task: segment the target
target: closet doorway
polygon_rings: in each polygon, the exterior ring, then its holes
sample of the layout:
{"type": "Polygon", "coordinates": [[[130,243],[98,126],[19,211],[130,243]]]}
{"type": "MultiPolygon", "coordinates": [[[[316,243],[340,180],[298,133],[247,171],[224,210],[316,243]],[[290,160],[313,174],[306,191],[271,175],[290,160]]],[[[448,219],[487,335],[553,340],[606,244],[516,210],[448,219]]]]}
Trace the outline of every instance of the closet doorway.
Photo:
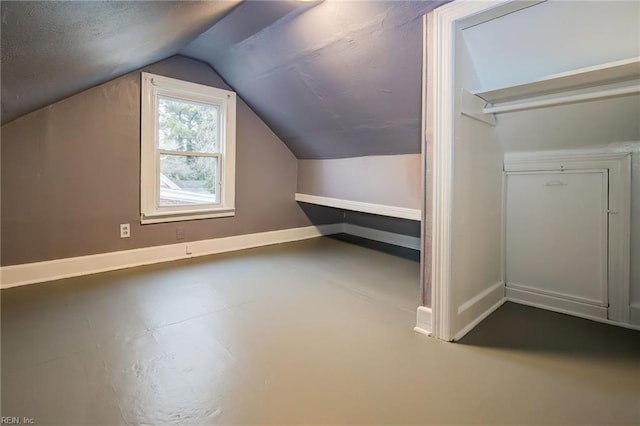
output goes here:
{"type": "Polygon", "coordinates": [[[506,301],[522,303],[632,328],[640,327],[638,304],[639,288],[631,295],[630,276],[640,276],[630,263],[630,242],[640,241],[631,228],[631,158],[636,149],[629,144],[640,140],[637,119],[640,103],[640,65],[637,16],[639,5],[629,2],[605,3],[548,1],[455,1],[433,11],[427,17],[427,137],[434,175],[430,183],[432,202],[431,239],[423,244],[431,243],[432,329],[436,338],[458,340],[506,301]],[[620,39],[613,51],[599,36],[607,32],[620,39]],[[578,187],[589,196],[557,196],[560,191],[578,187]],[[532,206],[542,208],[534,217],[532,206]]]}

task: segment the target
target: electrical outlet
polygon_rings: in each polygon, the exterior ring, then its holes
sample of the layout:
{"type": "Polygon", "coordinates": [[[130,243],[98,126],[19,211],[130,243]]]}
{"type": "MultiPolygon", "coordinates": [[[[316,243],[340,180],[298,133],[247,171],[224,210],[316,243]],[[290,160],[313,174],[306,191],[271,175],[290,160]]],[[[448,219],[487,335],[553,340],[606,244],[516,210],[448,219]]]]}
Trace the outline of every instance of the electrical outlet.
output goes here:
{"type": "Polygon", "coordinates": [[[130,236],[130,224],[126,223],[128,224],[120,224],[120,238],[129,238],[130,236]]]}
{"type": "Polygon", "coordinates": [[[185,232],[184,227],[177,227],[176,230],[176,240],[184,240],[185,238],[185,232]]]}

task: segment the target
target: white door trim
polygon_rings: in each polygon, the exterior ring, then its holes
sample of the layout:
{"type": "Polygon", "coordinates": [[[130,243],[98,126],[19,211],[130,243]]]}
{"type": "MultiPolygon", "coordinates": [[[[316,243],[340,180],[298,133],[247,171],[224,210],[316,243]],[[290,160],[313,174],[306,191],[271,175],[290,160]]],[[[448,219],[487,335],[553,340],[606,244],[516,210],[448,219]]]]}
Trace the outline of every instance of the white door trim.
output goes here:
{"type": "MultiPolygon", "coordinates": [[[[440,339],[451,340],[451,317],[454,313],[451,304],[451,250],[452,232],[451,228],[452,208],[454,123],[455,119],[455,39],[457,31],[536,4],[541,1],[517,1],[501,0],[482,2],[463,0],[458,0],[435,9],[427,15],[428,34],[427,45],[427,77],[426,94],[426,132],[432,139],[432,152],[433,178],[429,188],[425,187],[426,192],[430,189],[433,202],[431,243],[432,335],[440,339]]],[[[423,241],[423,252],[428,253],[425,246],[428,242],[426,237],[423,241]]]]}
{"type": "Polygon", "coordinates": [[[624,323],[629,323],[630,319],[630,217],[631,195],[631,153],[627,152],[604,153],[600,151],[576,150],[575,152],[567,151],[561,153],[550,151],[523,153],[514,153],[505,155],[505,173],[561,171],[587,171],[599,169],[608,169],[609,185],[609,229],[608,244],[609,248],[608,257],[608,297],[609,301],[608,320],[624,323]]]}

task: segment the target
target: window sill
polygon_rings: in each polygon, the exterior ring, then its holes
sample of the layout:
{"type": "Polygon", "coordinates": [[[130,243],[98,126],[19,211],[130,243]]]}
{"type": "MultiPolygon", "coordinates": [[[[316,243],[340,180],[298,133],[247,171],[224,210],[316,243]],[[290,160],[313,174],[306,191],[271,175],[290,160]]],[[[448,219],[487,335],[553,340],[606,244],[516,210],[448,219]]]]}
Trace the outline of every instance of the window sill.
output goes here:
{"type": "Polygon", "coordinates": [[[235,217],[235,209],[226,209],[219,211],[206,211],[195,213],[191,212],[187,213],[160,213],[147,215],[143,214],[141,216],[141,224],[150,224],[172,222],[206,219],[214,218],[231,217],[235,217]]]}

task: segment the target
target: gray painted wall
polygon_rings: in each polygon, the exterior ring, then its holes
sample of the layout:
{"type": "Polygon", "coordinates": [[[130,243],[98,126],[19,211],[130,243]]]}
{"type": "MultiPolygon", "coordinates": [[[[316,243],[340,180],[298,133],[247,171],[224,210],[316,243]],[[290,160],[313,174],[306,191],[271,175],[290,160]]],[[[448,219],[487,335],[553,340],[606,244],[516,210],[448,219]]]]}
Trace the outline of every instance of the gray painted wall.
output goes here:
{"type": "Polygon", "coordinates": [[[408,155],[373,156],[323,160],[298,160],[298,192],[308,194],[361,202],[417,209],[422,209],[422,191],[421,154],[407,154],[408,155]]]}
{"type": "Polygon", "coordinates": [[[421,237],[420,231],[421,229],[421,222],[412,220],[384,216],[352,211],[345,211],[344,222],[364,227],[376,229],[389,232],[417,237],[421,237]]]}
{"type": "MultiPolygon", "coordinates": [[[[308,194],[369,203],[418,209],[422,208],[421,154],[408,154],[403,155],[358,157],[341,159],[309,160],[298,160],[298,192],[308,194]]],[[[420,237],[421,222],[353,211],[344,211],[344,222],[375,229],[411,236],[420,237]]]]}
{"type": "MultiPolygon", "coordinates": [[[[237,158],[236,217],[165,224],[139,225],[140,77],[136,71],[19,118],[1,127],[2,266],[173,243],[176,243],[176,227],[183,227],[187,241],[290,228],[310,225],[311,221],[305,212],[317,223],[342,222],[342,214],[332,209],[317,209],[307,206],[304,211],[293,199],[296,188],[297,160],[286,146],[255,114],[241,99],[237,104],[237,158]],[[119,223],[131,223],[131,238],[119,239],[119,223]]],[[[229,88],[208,65],[182,57],[173,57],[143,69],[150,72],[223,88],[229,88]]]]}

